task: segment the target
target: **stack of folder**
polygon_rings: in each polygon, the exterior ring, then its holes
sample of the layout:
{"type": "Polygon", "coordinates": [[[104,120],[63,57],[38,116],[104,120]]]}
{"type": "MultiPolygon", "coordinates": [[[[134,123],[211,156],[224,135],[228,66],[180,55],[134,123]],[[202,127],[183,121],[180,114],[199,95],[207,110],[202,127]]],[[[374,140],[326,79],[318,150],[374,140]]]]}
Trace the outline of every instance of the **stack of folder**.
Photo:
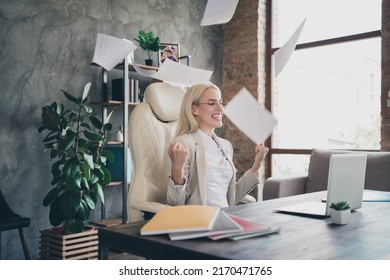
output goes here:
{"type": "Polygon", "coordinates": [[[140,231],[141,235],[147,235],[168,234],[171,240],[182,240],[203,237],[207,237],[213,240],[217,240],[225,238],[236,240],[275,233],[279,231],[279,227],[271,227],[242,218],[231,215],[221,210],[221,208],[211,206],[191,205],[181,205],[162,209],[150,220],[142,227],[140,231]]]}

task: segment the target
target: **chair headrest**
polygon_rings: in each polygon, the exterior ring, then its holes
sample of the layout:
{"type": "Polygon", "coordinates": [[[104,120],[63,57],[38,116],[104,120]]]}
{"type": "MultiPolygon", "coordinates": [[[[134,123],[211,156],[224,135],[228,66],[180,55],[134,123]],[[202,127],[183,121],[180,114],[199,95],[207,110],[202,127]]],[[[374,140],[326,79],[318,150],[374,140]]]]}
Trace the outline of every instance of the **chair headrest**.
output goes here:
{"type": "Polygon", "coordinates": [[[165,83],[160,82],[156,82],[151,84],[146,88],[145,93],[145,99],[150,105],[156,117],[162,121],[167,122],[174,121],[178,119],[179,114],[181,105],[185,92],[184,88],[178,87],[173,86],[165,83]]]}

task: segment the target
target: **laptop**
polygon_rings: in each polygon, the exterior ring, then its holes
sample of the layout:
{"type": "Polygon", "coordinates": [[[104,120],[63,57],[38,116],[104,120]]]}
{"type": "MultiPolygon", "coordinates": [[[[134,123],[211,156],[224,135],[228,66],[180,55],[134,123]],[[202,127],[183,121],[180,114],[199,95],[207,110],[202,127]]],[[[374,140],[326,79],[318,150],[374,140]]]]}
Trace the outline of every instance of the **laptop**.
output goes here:
{"type": "Polygon", "coordinates": [[[334,202],[345,201],[350,205],[351,210],[356,210],[362,206],[365,177],[367,156],[366,154],[333,154],[330,158],[327,191],[327,197],[326,202],[314,201],[290,205],[274,209],[277,212],[309,216],[324,217],[328,217],[330,214],[330,210],[329,206],[334,202]]]}

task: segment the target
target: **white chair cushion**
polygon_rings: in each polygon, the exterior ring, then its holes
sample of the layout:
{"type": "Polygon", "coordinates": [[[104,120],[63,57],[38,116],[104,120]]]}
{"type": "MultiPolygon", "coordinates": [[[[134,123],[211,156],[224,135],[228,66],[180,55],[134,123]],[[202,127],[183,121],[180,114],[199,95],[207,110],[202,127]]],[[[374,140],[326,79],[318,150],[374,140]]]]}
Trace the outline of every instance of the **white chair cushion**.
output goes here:
{"type": "Polygon", "coordinates": [[[177,120],[179,113],[184,93],[184,89],[180,87],[176,87],[165,83],[157,82],[148,86],[145,91],[145,100],[151,105],[153,112],[157,117],[159,119],[166,122],[177,120]]]}

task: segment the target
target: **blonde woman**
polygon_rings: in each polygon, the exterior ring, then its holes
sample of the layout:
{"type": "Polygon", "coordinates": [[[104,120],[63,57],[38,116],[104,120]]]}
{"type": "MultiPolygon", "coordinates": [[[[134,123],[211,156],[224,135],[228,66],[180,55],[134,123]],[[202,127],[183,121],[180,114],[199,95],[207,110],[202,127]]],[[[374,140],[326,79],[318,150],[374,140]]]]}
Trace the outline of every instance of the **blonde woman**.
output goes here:
{"type": "Polygon", "coordinates": [[[235,205],[260,182],[256,174],[269,149],[261,144],[255,146],[255,156],[253,166],[236,182],[236,171],[233,161],[233,149],[230,142],[217,136],[213,130],[222,126],[224,103],[221,98],[221,90],[213,84],[198,84],[189,88],[184,97],[181,107],[176,136],[168,148],[168,152],[170,159],[170,176],[167,193],[167,203],[171,205],[183,205],[187,204],[208,205],[220,207],[225,207],[235,205]]]}

